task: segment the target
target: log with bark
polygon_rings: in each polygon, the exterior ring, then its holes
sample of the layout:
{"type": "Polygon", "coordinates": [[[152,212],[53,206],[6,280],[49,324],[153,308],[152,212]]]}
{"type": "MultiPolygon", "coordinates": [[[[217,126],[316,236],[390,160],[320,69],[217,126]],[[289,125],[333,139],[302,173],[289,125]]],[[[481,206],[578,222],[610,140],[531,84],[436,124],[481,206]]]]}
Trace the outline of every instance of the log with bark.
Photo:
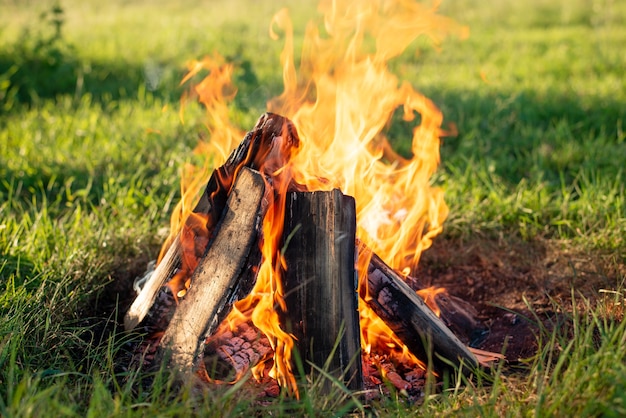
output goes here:
{"type": "MultiPolygon", "coordinates": [[[[249,167],[258,170],[263,168],[265,172],[269,173],[282,165],[290,158],[292,149],[299,147],[299,139],[296,128],[290,120],[281,116],[270,113],[266,113],[257,120],[254,128],[248,132],[238,147],[233,151],[224,165],[214,170],[193,212],[207,216],[206,227],[210,238],[221,215],[234,180],[242,167],[249,167]]],[[[124,317],[124,326],[126,330],[132,330],[143,320],[154,302],[159,290],[172,276],[175,270],[180,266],[183,249],[180,232],[174,239],[152,275],[139,294],[124,317]]]]}

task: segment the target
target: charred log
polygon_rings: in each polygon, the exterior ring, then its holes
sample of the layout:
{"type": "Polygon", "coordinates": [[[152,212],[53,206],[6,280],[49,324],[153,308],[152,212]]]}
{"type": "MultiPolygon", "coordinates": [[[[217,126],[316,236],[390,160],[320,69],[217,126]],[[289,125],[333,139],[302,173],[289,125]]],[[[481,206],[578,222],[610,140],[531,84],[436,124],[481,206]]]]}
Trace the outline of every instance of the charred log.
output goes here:
{"type": "Polygon", "coordinates": [[[268,338],[249,322],[243,322],[235,330],[223,332],[217,332],[218,337],[214,336],[207,340],[204,352],[203,360],[208,379],[221,381],[232,382],[262,360],[272,355],[272,348],[268,338]]]}
{"type": "Polygon", "coordinates": [[[478,315],[474,307],[466,301],[460,298],[450,294],[446,291],[435,296],[435,300],[440,312],[440,317],[447,327],[465,344],[471,346],[475,346],[481,343],[485,339],[489,332],[488,328],[483,322],[478,319],[478,315]]]}
{"type": "Polygon", "coordinates": [[[442,321],[404,281],[395,271],[388,266],[376,255],[372,253],[372,257],[368,270],[368,285],[367,294],[361,294],[367,304],[394,332],[413,354],[423,359],[432,358],[434,367],[439,371],[449,369],[451,365],[458,367],[462,365],[464,374],[471,373],[478,365],[476,358],[467,348],[449,329],[442,321]]]}
{"type": "MultiPolygon", "coordinates": [[[[479,317],[475,308],[468,302],[456,296],[450,294],[447,289],[438,288],[432,297],[432,301],[436,306],[439,316],[447,327],[465,344],[469,346],[475,346],[485,339],[489,332],[488,328],[479,317]]],[[[416,290],[420,295],[422,290],[433,289],[433,286],[428,286],[421,282],[418,278],[411,276],[406,276],[405,281],[411,288],[416,290]]],[[[379,259],[375,259],[371,261],[376,264],[379,259]]],[[[427,305],[432,307],[428,300],[425,300],[427,305]]]]}
{"type": "Polygon", "coordinates": [[[288,194],[285,211],[286,215],[283,234],[286,269],[284,279],[285,301],[287,308],[284,318],[288,330],[297,336],[296,346],[301,359],[305,362],[305,372],[309,372],[312,364],[327,371],[335,377],[343,381],[353,390],[362,390],[363,386],[357,292],[357,277],[355,271],[355,246],[356,216],[354,199],[343,195],[338,189],[328,192],[292,192],[288,194]]]}

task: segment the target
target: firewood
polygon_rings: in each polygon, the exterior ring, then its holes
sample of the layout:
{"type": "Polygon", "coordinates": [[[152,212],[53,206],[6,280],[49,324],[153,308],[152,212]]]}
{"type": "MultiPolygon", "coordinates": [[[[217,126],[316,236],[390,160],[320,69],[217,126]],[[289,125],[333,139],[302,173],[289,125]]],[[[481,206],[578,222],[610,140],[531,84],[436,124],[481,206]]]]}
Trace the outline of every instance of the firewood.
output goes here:
{"type": "Polygon", "coordinates": [[[181,244],[179,235],[177,235],[164,256],[152,274],[149,280],[146,281],[142,289],[127,312],[124,318],[124,328],[127,330],[132,330],[145,318],[156,298],[159,290],[168,279],[171,278],[173,272],[181,262],[181,244]]]}
{"type": "Polygon", "coordinates": [[[404,281],[395,271],[388,266],[376,255],[372,254],[368,270],[368,284],[367,295],[361,295],[367,304],[391,329],[413,354],[426,360],[432,353],[432,361],[437,370],[448,369],[450,364],[459,367],[463,365],[462,369],[465,374],[471,373],[478,365],[476,358],[468,349],[446,326],[442,321],[404,281]]]}
{"type": "Polygon", "coordinates": [[[257,172],[244,168],[239,174],[230,194],[224,211],[214,237],[206,254],[201,260],[193,274],[191,288],[179,304],[161,341],[161,357],[168,357],[173,369],[183,374],[189,374],[192,370],[197,356],[202,350],[206,336],[212,333],[228,311],[238,295],[238,288],[242,285],[239,279],[242,274],[252,247],[256,244],[262,221],[261,204],[265,189],[263,177],[257,172]]]}
{"type": "MultiPolygon", "coordinates": [[[[264,167],[266,171],[274,170],[290,157],[291,149],[299,146],[299,138],[295,127],[289,119],[270,113],[266,113],[260,117],[255,126],[244,138],[238,147],[231,154],[225,164],[213,171],[208,183],[193,212],[208,215],[206,227],[210,237],[223,211],[229,191],[238,171],[243,167],[248,167],[258,170],[264,167]],[[271,156],[279,161],[269,161],[271,156]]],[[[159,289],[171,278],[175,269],[180,265],[182,249],[179,233],[175,238],[160,263],[135,300],[124,317],[124,326],[126,330],[132,330],[143,320],[154,302],[159,289]]]]}
{"type": "Polygon", "coordinates": [[[268,339],[250,322],[242,322],[235,330],[222,332],[218,330],[215,335],[207,339],[203,355],[203,360],[208,379],[221,381],[232,382],[262,360],[272,355],[272,348],[268,339]]]}
{"type": "MultiPolygon", "coordinates": [[[[284,279],[285,300],[287,311],[284,316],[288,330],[296,335],[296,346],[301,359],[328,371],[334,377],[345,382],[350,389],[362,391],[363,385],[358,308],[357,281],[355,270],[355,243],[356,221],[355,202],[352,197],[344,196],[339,189],[327,192],[290,192],[287,196],[283,237],[286,268],[284,279]],[[337,343],[336,352],[332,352],[337,343]]],[[[305,372],[311,370],[305,363],[305,372]]],[[[327,389],[330,382],[325,381],[327,389]]]]}
{"type": "Polygon", "coordinates": [[[435,296],[435,300],[440,312],[440,317],[447,327],[465,344],[477,344],[483,341],[489,333],[489,329],[482,321],[478,319],[478,314],[473,306],[466,301],[445,291],[435,296]]]}
{"type": "MultiPolygon", "coordinates": [[[[456,296],[449,293],[448,289],[440,288],[434,294],[433,301],[436,305],[439,312],[439,316],[447,327],[466,345],[474,345],[478,344],[485,339],[489,332],[489,328],[486,325],[479,317],[478,313],[472,304],[456,296]]],[[[434,287],[426,284],[416,277],[409,275],[404,277],[404,281],[419,294],[421,290],[434,287]]],[[[376,263],[379,258],[372,261],[376,263]]],[[[426,301],[427,305],[431,305],[426,301]]]]}

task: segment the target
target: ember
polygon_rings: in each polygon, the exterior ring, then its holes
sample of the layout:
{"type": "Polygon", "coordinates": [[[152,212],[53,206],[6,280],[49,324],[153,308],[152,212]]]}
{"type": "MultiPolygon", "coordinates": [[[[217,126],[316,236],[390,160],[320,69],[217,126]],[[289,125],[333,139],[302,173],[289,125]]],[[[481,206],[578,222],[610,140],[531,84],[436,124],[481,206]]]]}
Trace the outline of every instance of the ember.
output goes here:
{"type": "MultiPolygon", "coordinates": [[[[178,303],[165,329],[161,348],[172,350],[172,366],[189,371],[198,366],[207,334],[213,357],[221,350],[215,344],[238,330],[248,336],[239,344],[227,343],[251,351],[242,361],[232,349],[227,356],[238,379],[248,367],[260,378],[266,371],[281,385],[297,395],[292,356],[294,348],[309,361],[308,343],[325,345],[323,357],[330,357],[334,346],[321,342],[327,332],[346,358],[338,363],[347,383],[362,384],[359,341],[368,358],[379,352],[410,370],[425,370],[427,358],[434,353],[435,368],[446,367],[446,361],[467,366],[466,372],[478,365],[474,356],[404,281],[441,229],[448,212],[441,191],[430,183],[438,164],[442,117],[436,106],[388,71],[387,62],[402,52],[417,36],[426,35],[435,40],[448,33],[464,35],[465,29],[436,14],[436,10],[403,0],[389,1],[321,1],[319,8],[324,15],[325,35],[312,23],[308,25],[299,70],[295,68],[291,22],[287,10],[278,11],[271,24],[271,37],[278,38],[274,29],[284,30],[285,47],[281,55],[285,92],[268,103],[268,110],[226,161],[226,155],[243,135],[228,119],[231,66],[218,57],[192,63],[186,80],[206,69],[210,74],[192,90],[207,111],[211,140],[198,146],[197,152],[206,154],[219,166],[207,180],[204,167],[185,184],[183,199],[172,216],[172,234],[163,247],[161,259],[155,271],[126,316],[125,325],[130,330],[143,321],[165,284],[178,303]],[[420,115],[420,123],[413,128],[412,157],[405,159],[394,154],[382,131],[396,109],[402,106],[406,122],[420,115]],[[321,237],[295,233],[299,227],[313,221],[322,211],[333,217],[331,207],[353,197],[353,215],[341,221],[338,231],[326,230],[321,237]],[[285,215],[287,199],[310,199],[305,191],[327,192],[326,206],[309,213],[285,215]],[[324,261],[335,254],[340,237],[348,237],[344,255],[318,273],[312,273],[321,262],[308,254],[327,244],[324,261]],[[321,292],[322,301],[342,314],[329,319],[318,312],[311,319],[307,299],[309,292],[321,292]],[[306,286],[311,279],[320,290],[306,290],[297,303],[287,302],[296,290],[306,286]],[[250,338],[257,329],[272,349],[266,350],[250,338]],[[192,211],[192,202],[204,183],[206,188],[192,211]],[[308,272],[297,270],[303,253],[308,272]],[[343,296],[332,296],[341,287],[352,290],[343,296]],[[308,305],[307,311],[296,313],[293,307],[308,305]],[[300,256],[289,255],[289,249],[300,248],[300,256]]],[[[420,289],[420,294],[434,310],[438,309],[435,300],[442,289],[420,289]]],[[[409,386],[395,371],[385,372],[388,379],[409,386]]],[[[423,372],[406,373],[416,381],[423,378],[423,372]]],[[[211,379],[212,368],[208,366],[204,378],[211,379]]],[[[318,357],[313,363],[323,367],[318,357]]],[[[329,217],[318,222],[327,225],[329,217]]]]}

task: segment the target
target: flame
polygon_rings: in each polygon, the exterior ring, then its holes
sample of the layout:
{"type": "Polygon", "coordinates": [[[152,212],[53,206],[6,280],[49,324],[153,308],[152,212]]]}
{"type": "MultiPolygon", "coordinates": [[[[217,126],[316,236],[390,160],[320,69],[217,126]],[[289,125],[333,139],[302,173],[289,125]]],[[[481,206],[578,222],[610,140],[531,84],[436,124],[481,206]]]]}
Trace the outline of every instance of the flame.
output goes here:
{"type": "MultiPolygon", "coordinates": [[[[438,166],[440,139],[445,133],[442,127],[442,114],[432,102],[390,72],[386,63],[399,55],[419,36],[428,36],[436,45],[447,34],[467,36],[467,29],[437,14],[438,2],[429,7],[407,0],[321,0],[319,10],[323,16],[323,29],[313,21],[307,25],[298,69],[296,65],[292,24],[287,9],[280,10],[273,18],[270,27],[270,37],[279,39],[278,31],[283,33],[284,47],[280,57],[283,71],[284,92],[267,103],[268,110],[289,117],[298,128],[301,145],[288,167],[276,167],[275,176],[291,179],[311,190],[327,190],[337,188],[356,199],[358,239],[393,267],[408,274],[417,263],[422,251],[430,247],[433,237],[440,233],[448,211],[441,189],[431,186],[431,178],[438,166]],[[394,152],[384,133],[394,113],[401,107],[405,122],[412,122],[419,114],[419,122],[413,128],[411,156],[403,159],[394,152]]],[[[289,366],[293,338],[280,327],[277,308],[284,309],[281,275],[284,262],[278,247],[282,231],[284,202],[279,191],[269,206],[264,222],[262,251],[264,260],[255,286],[249,297],[236,303],[227,320],[232,324],[251,318],[255,325],[269,337],[275,351],[271,373],[282,385],[298,392],[289,366]]],[[[210,73],[194,88],[193,93],[206,108],[210,141],[200,143],[196,150],[215,166],[223,162],[242,136],[242,132],[230,124],[227,105],[236,92],[229,81],[233,68],[216,55],[201,61],[191,62],[184,83],[204,70],[210,73]]],[[[368,351],[375,346],[389,349],[424,367],[361,300],[360,306],[363,348],[368,351]]],[[[185,224],[194,222],[189,216],[192,198],[209,176],[200,171],[185,188],[184,198],[173,216],[172,229],[174,236],[185,224]]],[[[361,287],[365,286],[369,255],[360,254],[357,264],[361,287]]]]}
{"type": "Polygon", "coordinates": [[[444,288],[432,286],[427,288],[419,290],[416,292],[424,301],[429,308],[439,317],[441,313],[436,301],[436,296],[447,291],[444,288]]]}
{"type": "MultiPolygon", "coordinates": [[[[467,30],[436,14],[436,5],[430,8],[408,1],[321,1],[319,8],[324,15],[325,37],[313,23],[307,27],[299,71],[294,67],[293,30],[286,8],[282,10],[273,18],[270,35],[277,38],[274,26],[285,32],[285,47],[281,55],[285,88],[282,95],[268,103],[268,110],[288,116],[297,126],[302,142],[301,151],[293,158],[294,176],[297,182],[318,190],[328,190],[335,187],[356,198],[357,220],[357,236],[366,246],[384,259],[391,267],[408,273],[418,262],[421,252],[430,247],[433,237],[441,232],[442,224],[448,213],[441,190],[431,186],[430,182],[439,162],[440,137],[445,133],[441,128],[443,116],[432,102],[417,92],[406,82],[401,82],[387,69],[387,62],[398,55],[420,35],[428,35],[437,43],[443,33],[450,32],[465,36],[467,30]],[[402,107],[405,121],[412,121],[418,113],[422,122],[414,127],[410,159],[398,158],[382,132],[398,107],[402,107]],[[374,51],[368,52],[367,46],[375,45],[374,51]]],[[[361,300],[360,307],[363,348],[367,351],[374,345],[424,368],[424,364],[414,357],[385,324],[361,300]]],[[[366,286],[368,255],[362,252],[357,263],[361,287],[366,286]]]]}
{"type": "Polygon", "coordinates": [[[177,235],[180,233],[182,250],[181,259],[181,268],[167,284],[176,300],[185,295],[190,285],[190,278],[211,237],[207,225],[209,221],[209,215],[193,212],[198,196],[198,192],[206,183],[210,174],[209,166],[222,164],[243,135],[242,131],[228,123],[228,102],[235,98],[236,90],[231,82],[233,66],[224,62],[221,56],[207,57],[200,61],[189,61],[188,72],[180,84],[185,83],[202,71],[208,70],[209,74],[181,99],[181,121],[183,121],[184,104],[192,98],[196,98],[205,106],[207,115],[206,126],[211,136],[211,142],[199,142],[193,153],[204,158],[204,164],[198,165],[186,164],[181,175],[181,199],[174,209],[170,223],[170,234],[162,246],[158,259],[159,263],[177,235]]]}
{"type": "Polygon", "coordinates": [[[293,33],[286,8],[274,17],[273,24],[285,31],[285,48],[281,55],[284,73],[285,90],[281,96],[269,102],[269,110],[286,116],[293,120],[302,139],[302,150],[294,159],[294,175],[298,183],[309,185],[313,189],[330,189],[336,187],[356,198],[358,236],[392,267],[398,269],[417,264],[422,251],[430,247],[432,238],[442,231],[442,223],[448,212],[441,190],[431,186],[430,182],[439,162],[442,114],[431,101],[415,91],[407,82],[401,83],[387,68],[388,60],[400,54],[418,35],[427,34],[437,41],[441,33],[448,31],[465,32],[450,20],[435,14],[436,8],[430,8],[408,1],[322,1],[319,8],[325,17],[324,21],[327,37],[322,37],[316,25],[307,26],[299,73],[293,63],[293,33]],[[403,107],[405,121],[412,121],[418,113],[422,122],[413,129],[412,158],[386,162],[384,150],[392,148],[382,133],[395,110],[403,107]],[[374,52],[367,52],[368,41],[376,46],[374,52]],[[320,183],[319,178],[329,180],[320,183]]]}
{"type": "MultiPolygon", "coordinates": [[[[274,171],[273,186],[275,193],[271,196],[267,211],[263,221],[261,249],[263,261],[258,272],[256,283],[249,296],[235,303],[232,312],[227,318],[236,317],[245,318],[249,316],[255,326],[267,336],[274,351],[273,362],[269,375],[277,380],[280,385],[287,388],[290,392],[299,397],[299,393],[291,366],[291,355],[294,344],[294,337],[282,329],[279,313],[287,311],[284,299],[284,294],[281,277],[285,267],[285,262],[279,247],[282,238],[287,191],[292,175],[289,167],[283,166],[274,171]],[[251,311],[249,315],[242,314],[251,311]]],[[[255,375],[263,372],[264,368],[260,364],[252,371],[255,375]]]]}

